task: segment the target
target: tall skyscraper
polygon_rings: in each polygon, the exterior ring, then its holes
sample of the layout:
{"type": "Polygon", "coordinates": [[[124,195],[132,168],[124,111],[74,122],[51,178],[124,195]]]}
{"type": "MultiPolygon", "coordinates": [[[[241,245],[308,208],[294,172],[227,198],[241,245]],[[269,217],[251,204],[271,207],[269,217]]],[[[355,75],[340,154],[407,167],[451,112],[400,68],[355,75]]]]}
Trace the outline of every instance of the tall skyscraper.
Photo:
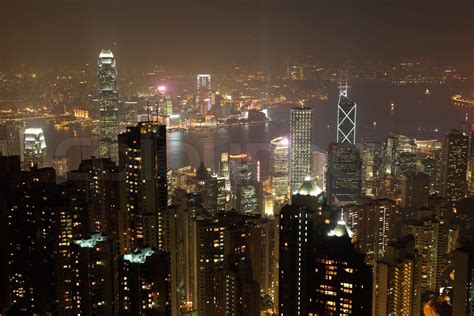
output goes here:
{"type": "Polygon", "coordinates": [[[202,89],[209,90],[211,89],[211,75],[209,74],[198,74],[197,77],[197,90],[198,92],[204,90],[202,89]]]}
{"type": "Polygon", "coordinates": [[[459,131],[454,131],[445,136],[443,147],[443,157],[442,180],[442,194],[452,205],[466,196],[467,190],[467,173],[469,154],[469,137],[463,134],[459,131]]]}
{"type": "Polygon", "coordinates": [[[42,128],[26,128],[24,134],[24,151],[25,167],[30,167],[36,164],[40,168],[45,167],[46,163],[47,154],[46,150],[47,150],[46,142],[43,130],[42,128]]]}
{"type": "Polygon", "coordinates": [[[348,98],[348,87],[346,82],[346,85],[340,87],[338,106],[337,129],[337,143],[346,143],[355,144],[356,130],[356,113],[357,107],[355,102],[348,98]]]}
{"type": "Polygon", "coordinates": [[[306,177],[311,175],[312,169],[312,134],[313,110],[308,107],[296,107],[291,109],[290,114],[290,194],[293,194],[301,185],[305,180],[306,177]]]}
{"type": "Polygon", "coordinates": [[[339,144],[331,143],[328,148],[327,184],[326,184],[328,203],[334,206],[343,206],[347,204],[356,202],[361,194],[361,167],[362,163],[360,157],[358,148],[354,145],[349,143],[343,143],[339,144]]]}
{"type": "Polygon", "coordinates": [[[127,128],[126,132],[119,135],[119,141],[123,155],[120,156],[120,170],[125,171],[125,202],[122,206],[123,212],[126,216],[125,221],[127,228],[123,233],[130,237],[130,252],[137,247],[146,246],[156,247],[161,250],[166,249],[165,212],[168,202],[167,175],[166,132],[166,126],[150,122],[141,122],[136,126],[127,128]]]}
{"type": "Polygon", "coordinates": [[[102,50],[99,56],[98,63],[98,91],[100,115],[100,156],[104,158],[111,158],[114,162],[118,163],[118,146],[117,139],[119,132],[118,103],[117,76],[116,62],[113,53],[109,50],[102,50]]]}
{"type": "Polygon", "coordinates": [[[271,140],[270,165],[270,179],[273,195],[282,202],[288,197],[289,179],[289,142],[288,138],[284,137],[279,137],[271,140]]]}

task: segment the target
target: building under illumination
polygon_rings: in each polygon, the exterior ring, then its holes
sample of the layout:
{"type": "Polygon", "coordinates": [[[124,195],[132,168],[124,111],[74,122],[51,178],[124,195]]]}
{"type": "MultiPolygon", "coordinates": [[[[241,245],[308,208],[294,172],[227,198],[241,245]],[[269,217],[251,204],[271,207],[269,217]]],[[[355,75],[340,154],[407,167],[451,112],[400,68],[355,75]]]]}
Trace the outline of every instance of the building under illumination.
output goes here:
{"type": "Polygon", "coordinates": [[[458,131],[453,131],[453,132],[445,136],[443,147],[442,187],[441,194],[451,203],[453,204],[466,196],[467,190],[467,174],[469,154],[469,137],[458,131]]]}
{"type": "Polygon", "coordinates": [[[285,201],[288,196],[289,182],[289,141],[287,137],[279,137],[271,140],[270,165],[270,180],[272,191],[275,197],[281,201],[285,201]]]}
{"type": "Polygon", "coordinates": [[[339,99],[338,104],[337,129],[337,143],[344,143],[355,144],[356,130],[356,114],[357,106],[355,102],[348,98],[348,89],[347,85],[340,87],[339,99]]]}
{"type": "Polygon", "coordinates": [[[36,165],[40,168],[45,167],[46,163],[47,155],[47,149],[45,137],[42,128],[27,128],[24,132],[24,161],[26,167],[30,167],[36,165]]]}
{"type": "Polygon", "coordinates": [[[118,147],[117,138],[119,133],[118,102],[117,75],[116,62],[113,53],[109,50],[103,49],[100,54],[98,61],[98,92],[100,116],[100,156],[104,158],[111,158],[114,162],[118,163],[118,147]]]}
{"type": "Polygon", "coordinates": [[[304,181],[306,177],[311,175],[312,169],[312,135],[313,109],[306,107],[296,107],[291,109],[290,114],[290,191],[292,195],[301,185],[304,181]]]}

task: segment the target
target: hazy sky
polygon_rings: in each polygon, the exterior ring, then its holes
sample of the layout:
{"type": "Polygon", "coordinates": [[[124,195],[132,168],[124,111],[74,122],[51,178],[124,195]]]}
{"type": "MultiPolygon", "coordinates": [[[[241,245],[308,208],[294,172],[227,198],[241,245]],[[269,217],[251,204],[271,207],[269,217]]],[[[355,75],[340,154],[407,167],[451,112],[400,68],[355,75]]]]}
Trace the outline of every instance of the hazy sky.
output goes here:
{"type": "Polygon", "coordinates": [[[310,52],[322,60],[339,61],[349,58],[359,61],[388,61],[406,58],[432,58],[439,60],[470,62],[474,59],[474,0],[450,1],[381,1],[257,0],[252,1],[232,0],[211,1],[201,0],[107,0],[0,0],[0,68],[11,67],[22,63],[38,67],[65,65],[77,65],[95,61],[101,48],[113,48],[122,65],[140,67],[155,64],[163,64],[179,68],[224,68],[234,64],[250,62],[265,64],[310,52]]]}

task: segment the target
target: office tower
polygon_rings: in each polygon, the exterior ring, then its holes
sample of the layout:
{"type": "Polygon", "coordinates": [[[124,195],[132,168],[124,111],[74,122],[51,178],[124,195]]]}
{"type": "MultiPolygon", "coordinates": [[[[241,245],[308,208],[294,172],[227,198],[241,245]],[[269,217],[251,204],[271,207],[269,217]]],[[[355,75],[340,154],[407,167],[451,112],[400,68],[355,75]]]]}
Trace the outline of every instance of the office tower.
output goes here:
{"type": "Polygon", "coordinates": [[[311,277],[313,252],[315,245],[318,245],[319,239],[325,232],[325,220],[328,220],[328,214],[322,210],[322,191],[318,188],[314,182],[308,179],[295,192],[292,198],[292,204],[284,206],[281,210],[279,216],[279,293],[278,302],[279,306],[278,310],[280,315],[308,315],[308,297],[312,283],[311,277]]]}
{"type": "Polygon", "coordinates": [[[211,76],[208,74],[197,74],[197,85],[196,104],[200,114],[204,116],[207,115],[208,110],[210,110],[211,102],[210,98],[211,88],[211,76]]]}
{"type": "Polygon", "coordinates": [[[453,294],[453,315],[467,315],[471,316],[474,315],[474,249],[473,245],[468,243],[455,251],[454,267],[455,271],[453,294]]]}
{"type": "Polygon", "coordinates": [[[58,184],[66,180],[68,171],[68,160],[67,156],[60,157],[56,156],[55,155],[52,162],[52,166],[56,173],[57,180],[58,184]]]}
{"type": "Polygon", "coordinates": [[[423,295],[431,292],[437,292],[441,286],[441,280],[443,268],[443,255],[445,254],[447,247],[448,232],[446,220],[436,215],[436,212],[425,208],[424,210],[418,211],[417,218],[405,222],[402,227],[402,235],[412,234],[415,239],[415,248],[420,259],[421,271],[421,291],[423,295]]]}
{"type": "Polygon", "coordinates": [[[158,115],[165,117],[168,117],[172,115],[173,113],[173,105],[171,97],[172,96],[166,95],[162,97],[159,102],[158,115]]]}
{"type": "Polygon", "coordinates": [[[70,287],[73,296],[72,313],[84,315],[116,315],[118,311],[118,290],[117,251],[115,243],[112,239],[101,233],[95,233],[72,241],[70,247],[70,254],[71,258],[70,265],[72,280],[70,287]]]}
{"type": "Polygon", "coordinates": [[[427,207],[428,205],[430,185],[430,177],[425,173],[418,172],[414,174],[409,174],[405,176],[402,176],[402,191],[401,206],[406,210],[414,212],[422,207],[427,207]]]}
{"type": "Polygon", "coordinates": [[[312,166],[311,155],[312,151],[311,147],[313,143],[312,136],[313,110],[307,107],[296,107],[291,109],[290,114],[290,194],[293,194],[301,185],[304,181],[306,177],[311,175],[312,166]]]}
{"type": "Polygon", "coordinates": [[[121,211],[120,204],[120,200],[125,192],[121,194],[120,177],[120,173],[116,164],[109,158],[93,158],[81,161],[78,169],[70,172],[68,175],[68,182],[73,184],[79,189],[83,191],[86,200],[88,201],[89,207],[86,218],[88,230],[83,232],[89,234],[98,231],[104,232],[108,237],[117,238],[120,242],[120,247],[122,252],[129,248],[128,242],[122,228],[124,224],[124,216],[121,211]]]}
{"type": "Polygon", "coordinates": [[[344,143],[340,144],[330,143],[328,150],[327,187],[326,185],[328,202],[331,205],[339,207],[350,203],[354,203],[359,199],[361,192],[361,161],[358,148],[354,145],[349,143],[344,143]]]}
{"type": "Polygon", "coordinates": [[[430,193],[439,193],[440,189],[441,178],[442,160],[442,142],[437,140],[416,140],[417,149],[417,158],[421,165],[421,171],[425,173],[429,176],[430,180],[430,193]]]}
{"type": "Polygon", "coordinates": [[[469,137],[463,134],[459,131],[452,131],[451,133],[445,136],[443,146],[443,156],[442,179],[442,186],[441,195],[447,199],[449,203],[454,204],[466,196],[467,190],[467,173],[469,153],[469,137]]]}
{"type": "Polygon", "coordinates": [[[247,315],[255,312],[255,300],[259,300],[260,286],[253,276],[252,263],[253,259],[249,250],[252,249],[250,234],[253,225],[248,221],[251,216],[245,215],[230,211],[221,213],[211,218],[196,219],[196,251],[198,295],[197,306],[199,315],[223,315],[228,314],[247,315]],[[236,273],[234,268],[247,270],[244,274],[236,273]],[[240,303],[240,307],[236,312],[235,308],[240,303]]]}
{"type": "Polygon", "coordinates": [[[232,201],[232,207],[242,213],[259,213],[261,208],[261,199],[260,201],[261,193],[261,185],[258,181],[258,163],[253,156],[244,153],[240,154],[233,154],[229,155],[229,167],[232,201]]]}
{"type": "Polygon", "coordinates": [[[149,247],[145,248],[140,248],[132,252],[119,257],[118,261],[120,278],[119,294],[119,311],[120,315],[149,315],[166,316],[171,315],[170,271],[170,266],[169,253],[161,251],[149,247]]]}
{"type": "Polygon", "coordinates": [[[312,271],[311,279],[312,288],[309,293],[309,313],[316,315],[369,315],[371,310],[372,270],[364,261],[364,256],[357,251],[351,241],[352,235],[344,221],[340,220],[332,231],[331,230],[322,242],[324,246],[319,248],[316,252],[314,258],[314,265],[312,271]]]}
{"type": "Polygon", "coordinates": [[[197,274],[198,276],[196,257],[196,220],[194,219],[212,217],[202,206],[199,197],[192,193],[187,193],[183,190],[177,190],[175,205],[168,207],[167,211],[169,226],[169,249],[171,266],[171,309],[173,315],[195,311],[197,310],[198,303],[197,274]]]}
{"type": "Polygon", "coordinates": [[[384,258],[377,260],[374,269],[374,273],[372,301],[372,316],[385,315],[399,315],[403,316],[420,315],[421,311],[421,292],[420,285],[421,277],[418,259],[415,252],[415,241],[413,235],[408,235],[391,242],[388,246],[384,258]]]}
{"type": "Polygon", "coordinates": [[[383,144],[378,142],[364,142],[361,149],[362,171],[362,194],[366,196],[373,197],[377,197],[377,191],[383,172],[383,144]]]}
{"type": "Polygon", "coordinates": [[[287,137],[279,137],[272,140],[270,144],[271,145],[270,160],[270,180],[272,192],[276,198],[279,202],[283,202],[287,199],[288,195],[289,181],[289,142],[287,137]]]}
{"type": "Polygon", "coordinates": [[[356,114],[357,106],[355,102],[348,98],[348,87],[346,82],[346,85],[340,87],[338,106],[337,127],[337,143],[344,143],[355,144],[356,130],[356,114]]]}
{"type": "Polygon", "coordinates": [[[312,155],[313,163],[313,168],[312,173],[314,180],[315,178],[316,185],[324,190],[326,186],[326,172],[328,159],[328,155],[327,152],[317,151],[313,151],[312,155]]]}
{"type": "Polygon", "coordinates": [[[119,132],[118,103],[117,76],[116,62],[113,53],[109,50],[102,50],[99,56],[98,63],[98,92],[100,115],[100,156],[104,158],[111,158],[113,162],[118,162],[118,148],[117,139],[119,132]]]}
{"type": "Polygon", "coordinates": [[[416,153],[417,147],[415,139],[402,135],[394,135],[388,137],[385,144],[385,159],[386,163],[385,168],[387,173],[397,178],[403,175],[411,173],[416,172],[416,164],[417,160],[416,153]]]}
{"type": "Polygon", "coordinates": [[[44,134],[42,128],[27,128],[24,132],[24,157],[25,167],[31,167],[36,165],[41,168],[46,166],[47,148],[44,134]]]}
{"type": "Polygon", "coordinates": [[[210,90],[211,88],[211,78],[210,74],[198,74],[197,77],[197,90],[198,92],[204,89],[206,90],[210,90]]]}
{"type": "Polygon", "coordinates": [[[0,125],[0,156],[20,156],[20,161],[24,161],[24,127],[22,123],[7,122],[0,125]]]}
{"type": "Polygon", "coordinates": [[[370,199],[364,200],[359,203],[346,212],[350,220],[350,226],[357,240],[357,246],[360,252],[366,255],[366,262],[370,265],[374,265],[375,261],[383,257],[386,251],[386,248],[390,241],[395,237],[396,221],[400,214],[396,201],[384,198],[378,199],[370,199]]]}
{"type": "Polygon", "coordinates": [[[203,163],[201,163],[196,172],[196,175],[194,181],[195,183],[196,193],[200,195],[201,197],[204,208],[212,214],[222,211],[226,210],[226,202],[225,183],[224,178],[216,175],[211,175],[205,167],[203,163]]]}
{"type": "Polygon", "coordinates": [[[131,237],[131,250],[140,246],[152,246],[162,250],[166,248],[166,238],[164,213],[168,203],[166,140],[166,126],[150,122],[141,122],[136,126],[127,128],[126,132],[119,135],[119,142],[121,147],[120,168],[125,174],[125,202],[122,206],[126,217],[127,229],[124,233],[131,237]]]}

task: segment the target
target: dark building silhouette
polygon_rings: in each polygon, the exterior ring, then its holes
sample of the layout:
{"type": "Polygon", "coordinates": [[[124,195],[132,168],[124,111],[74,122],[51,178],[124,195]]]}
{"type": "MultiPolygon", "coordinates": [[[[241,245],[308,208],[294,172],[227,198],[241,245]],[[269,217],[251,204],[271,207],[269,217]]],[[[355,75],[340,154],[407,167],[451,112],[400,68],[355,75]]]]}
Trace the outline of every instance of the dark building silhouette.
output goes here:
{"type": "Polygon", "coordinates": [[[170,285],[171,281],[170,268],[170,261],[169,254],[149,247],[138,249],[132,253],[120,256],[119,261],[120,285],[120,295],[119,299],[120,303],[120,315],[153,315],[162,316],[171,315],[171,300],[170,285]]]}
{"type": "Polygon", "coordinates": [[[125,173],[124,189],[125,193],[124,201],[122,205],[123,213],[128,215],[124,219],[126,230],[122,233],[130,239],[124,249],[131,251],[137,247],[150,246],[160,249],[166,249],[167,238],[165,231],[165,210],[168,204],[167,173],[166,140],[166,126],[151,122],[141,122],[136,126],[128,127],[125,133],[119,135],[120,155],[120,170],[125,173]]]}

